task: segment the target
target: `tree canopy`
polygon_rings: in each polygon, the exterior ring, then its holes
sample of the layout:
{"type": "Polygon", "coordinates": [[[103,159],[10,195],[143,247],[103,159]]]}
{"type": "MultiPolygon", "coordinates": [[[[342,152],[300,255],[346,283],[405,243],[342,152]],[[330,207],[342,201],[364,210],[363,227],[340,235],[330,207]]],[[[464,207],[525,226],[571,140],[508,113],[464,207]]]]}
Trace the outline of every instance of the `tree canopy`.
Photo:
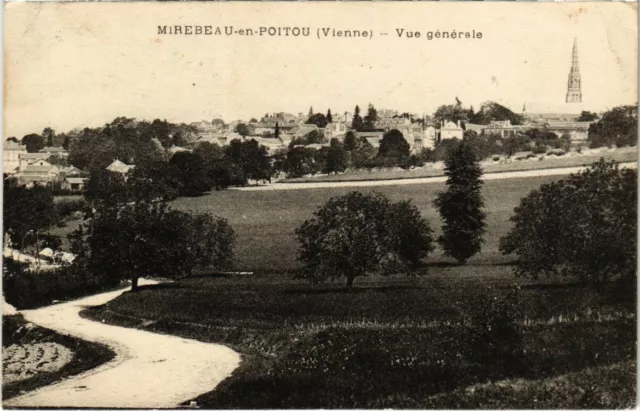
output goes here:
{"type": "Polygon", "coordinates": [[[480,251],[486,225],[485,221],[486,215],[483,210],[484,203],[481,193],[482,180],[481,182],[482,171],[477,161],[477,156],[469,144],[463,140],[457,147],[445,160],[446,190],[438,194],[435,204],[443,221],[442,234],[438,239],[445,255],[454,258],[461,264],[480,251]]]}
{"type": "Polygon", "coordinates": [[[504,254],[518,256],[514,272],[518,275],[535,279],[541,275],[552,276],[570,276],[589,283],[601,283],[612,278],[636,278],[637,228],[637,170],[621,169],[612,162],[607,164],[603,159],[588,169],[555,182],[544,184],[521,199],[510,220],[514,227],[500,240],[500,249],[504,254]]]}
{"type": "Polygon", "coordinates": [[[636,145],[638,137],[638,124],[637,119],[638,109],[638,105],[628,105],[616,107],[604,113],[599,121],[590,125],[588,133],[588,139],[591,147],[636,145]]]}
{"type": "Polygon", "coordinates": [[[27,152],[31,153],[35,153],[44,148],[45,146],[45,142],[42,136],[34,133],[26,135],[22,138],[22,144],[26,146],[27,152]]]}
{"type": "Polygon", "coordinates": [[[313,282],[318,282],[333,278],[346,277],[346,287],[352,287],[355,278],[374,273],[389,274],[410,272],[433,250],[431,230],[427,222],[421,216],[418,210],[410,201],[392,202],[380,194],[365,194],[358,192],[352,192],[343,196],[332,198],[314,213],[314,217],[304,222],[295,232],[300,245],[298,259],[304,265],[298,276],[313,282]]]}
{"type": "Polygon", "coordinates": [[[320,113],[316,113],[310,115],[306,122],[306,124],[313,124],[320,128],[322,128],[326,127],[328,123],[328,119],[327,118],[324,114],[320,113]]]}
{"type": "Polygon", "coordinates": [[[384,157],[392,157],[398,159],[408,157],[410,153],[410,146],[400,131],[396,129],[392,129],[384,134],[380,142],[380,146],[378,150],[378,155],[384,157]]]}
{"type": "Polygon", "coordinates": [[[101,207],[71,236],[75,242],[74,247],[78,255],[78,264],[84,264],[88,270],[106,280],[116,280],[131,279],[133,291],[137,290],[138,278],[152,275],[176,278],[190,275],[196,267],[209,267],[222,268],[230,266],[232,260],[235,237],[233,231],[226,221],[207,214],[201,215],[194,215],[170,209],[165,203],[159,202],[136,201],[119,207],[101,207]]]}
{"type": "Polygon", "coordinates": [[[18,185],[16,180],[12,178],[4,179],[3,190],[3,237],[8,233],[13,243],[17,245],[22,245],[24,241],[28,244],[34,239],[26,239],[27,234],[31,232],[35,234],[37,232],[48,228],[57,221],[57,216],[52,194],[50,189],[40,186],[36,186],[32,188],[28,188],[18,185]]]}

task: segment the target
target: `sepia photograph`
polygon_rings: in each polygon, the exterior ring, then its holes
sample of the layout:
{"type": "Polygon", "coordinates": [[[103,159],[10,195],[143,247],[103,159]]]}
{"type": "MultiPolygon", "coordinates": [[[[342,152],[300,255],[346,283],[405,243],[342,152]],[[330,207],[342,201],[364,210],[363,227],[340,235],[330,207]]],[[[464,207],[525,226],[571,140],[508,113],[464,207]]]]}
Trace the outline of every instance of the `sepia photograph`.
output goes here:
{"type": "Polygon", "coordinates": [[[636,407],[637,374],[638,4],[617,2],[393,2],[21,2],[4,4],[3,208],[2,405],[5,409],[620,409],[636,407]]]}

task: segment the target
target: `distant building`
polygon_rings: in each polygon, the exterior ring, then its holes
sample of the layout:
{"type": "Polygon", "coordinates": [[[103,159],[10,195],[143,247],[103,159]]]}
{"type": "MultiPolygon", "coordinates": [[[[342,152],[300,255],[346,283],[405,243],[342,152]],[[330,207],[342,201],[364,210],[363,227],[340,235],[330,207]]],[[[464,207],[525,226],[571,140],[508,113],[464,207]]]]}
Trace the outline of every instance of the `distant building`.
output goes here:
{"type": "Polygon", "coordinates": [[[437,137],[436,129],[433,124],[427,122],[422,128],[422,133],[414,138],[414,142],[413,151],[419,151],[422,149],[430,149],[434,147],[436,143],[437,137]]]}
{"type": "Polygon", "coordinates": [[[166,150],[169,156],[170,157],[179,152],[192,152],[192,150],[182,147],[176,146],[172,146],[166,150]]]}
{"type": "Polygon", "coordinates": [[[530,126],[526,126],[512,125],[510,120],[505,120],[503,121],[491,121],[489,125],[485,126],[483,130],[485,135],[493,135],[500,136],[501,139],[508,138],[514,136],[520,132],[524,132],[528,129],[535,127],[530,126]]]}
{"type": "Polygon", "coordinates": [[[325,141],[329,141],[334,138],[339,140],[343,140],[346,135],[348,128],[345,122],[341,121],[335,121],[331,123],[328,123],[324,130],[324,137],[325,141]]]}
{"type": "Polygon", "coordinates": [[[61,147],[46,147],[40,150],[39,149],[39,153],[47,154],[47,158],[53,156],[64,158],[68,157],[69,154],[68,151],[61,147]]]}
{"type": "Polygon", "coordinates": [[[87,177],[65,177],[61,184],[61,188],[64,190],[75,191],[82,191],[85,189],[86,183],[88,179],[87,177]]]}
{"type": "Polygon", "coordinates": [[[453,139],[456,138],[460,140],[463,138],[463,133],[464,131],[461,126],[460,120],[456,123],[449,121],[442,121],[440,128],[440,135],[439,140],[453,139]]]}
{"type": "Polygon", "coordinates": [[[46,160],[51,156],[46,153],[32,153],[24,152],[19,154],[19,171],[23,172],[26,167],[35,162],[41,160],[46,160]]]}
{"type": "Polygon", "coordinates": [[[76,177],[85,175],[86,173],[79,169],[74,166],[70,166],[66,167],[62,167],[60,170],[61,175],[65,177],[76,177]]]}
{"type": "Polygon", "coordinates": [[[380,142],[384,134],[384,131],[368,131],[366,132],[357,132],[357,138],[360,139],[364,137],[367,141],[370,144],[375,148],[379,148],[380,144],[380,142]]]}
{"type": "Polygon", "coordinates": [[[566,134],[570,137],[571,141],[578,142],[586,141],[588,137],[588,130],[592,122],[562,122],[548,121],[546,124],[546,128],[550,131],[555,133],[560,137],[566,134]]]}
{"type": "Polygon", "coordinates": [[[20,183],[25,185],[28,187],[32,187],[36,185],[49,185],[61,182],[60,167],[51,164],[44,160],[38,160],[26,166],[17,176],[20,183]]]}
{"type": "Polygon", "coordinates": [[[5,140],[3,146],[3,174],[14,174],[20,171],[20,156],[27,153],[26,146],[16,142],[12,141],[5,140]]]}
{"type": "Polygon", "coordinates": [[[574,39],[572,54],[572,62],[570,72],[568,76],[567,92],[566,97],[566,103],[578,103],[582,102],[581,83],[581,77],[579,69],[578,51],[577,40],[578,39],[574,39]]]}
{"type": "Polygon", "coordinates": [[[114,160],[110,165],[106,167],[106,170],[122,174],[125,174],[135,167],[134,165],[128,165],[124,163],[119,160],[114,160]]]}

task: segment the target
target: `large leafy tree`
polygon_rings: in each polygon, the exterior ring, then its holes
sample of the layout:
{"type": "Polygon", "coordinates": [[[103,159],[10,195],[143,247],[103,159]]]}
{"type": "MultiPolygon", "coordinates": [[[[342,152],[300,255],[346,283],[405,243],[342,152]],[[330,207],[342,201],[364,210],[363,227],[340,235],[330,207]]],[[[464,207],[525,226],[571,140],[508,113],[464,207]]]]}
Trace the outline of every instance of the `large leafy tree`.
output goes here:
{"type": "Polygon", "coordinates": [[[125,203],[130,200],[130,193],[123,174],[113,172],[103,169],[93,169],[85,186],[85,199],[95,207],[102,205],[117,206],[125,203]]]}
{"type": "Polygon", "coordinates": [[[47,127],[43,130],[42,135],[44,142],[47,147],[51,147],[54,146],[55,132],[54,130],[49,127],[47,127]]]}
{"type": "Polygon", "coordinates": [[[461,102],[456,98],[456,104],[452,105],[443,105],[439,106],[433,116],[434,121],[439,124],[443,121],[452,121],[454,122],[461,121],[463,124],[469,122],[472,114],[472,110],[464,108],[461,102]]]}
{"type": "Polygon", "coordinates": [[[375,157],[377,152],[376,148],[371,145],[363,136],[357,142],[356,146],[351,152],[351,163],[354,167],[358,168],[367,167],[373,167],[375,163],[374,162],[375,157]]]}
{"type": "Polygon", "coordinates": [[[230,266],[232,260],[235,237],[233,231],[226,221],[209,215],[194,215],[170,209],[164,202],[135,201],[131,203],[116,207],[104,206],[96,209],[92,216],[70,237],[75,240],[74,249],[83,251],[79,254],[79,264],[83,264],[91,272],[108,281],[131,279],[133,292],[138,289],[138,278],[152,275],[173,278],[178,278],[190,275],[196,267],[208,267],[221,268],[230,266]]]}
{"type": "Polygon", "coordinates": [[[359,192],[352,192],[343,196],[332,198],[314,213],[314,217],[304,222],[296,231],[297,240],[300,244],[298,259],[303,265],[299,276],[313,282],[318,282],[333,278],[346,277],[346,287],[351,287],[356,278],[374,273],[386,274],[409,273],[433,250],[431,230],[427,222],[423,219],[415,206],[408,201],[393,203],[381,194],[372,194],[366,195],[359,192]]]}
{"type": "Polygon", "coordinates": [[[243,137],[245,137],[251,134],[251,130],[250,129],[246,124],[242,123],[238,123],[235,128],[235,131],[243,137]]]}
{"type": "Polygon", "coordinates": [[[231,141],[229,146],[225,150],[225,159],[240,166],[242,168],[244,175],[247,179],[257,180],[270,180],[272,173],[271,166],[266,147],[262,146],[256,141],[252,139],[245,141],[241,141],[236,139],[231,141]]]}
{"type": "Polygon", "coordinates": [[[20,246],[31,243],[36,239],[36,234],[41,231],[47,229],[57,221],[57,217],[56,208],[53,201],[53,197],[50,189],[39,186],[28,188],[18,185],[15,179],[9,178],[4,180],[3,189],[3,236],[8,234],[13,244],[20,246]],[[28,235],[33,233],[33,237],[28,235]]]}
{"type": "Polygon", "coordinates": [[[201,156],[195,153],[185,152],[176,152],[169,162],[180,170],[182,183],[180,195],[198,195],[210,190],[213,186],[213,182],[207,172],[205,162],[201,156]]]}
{"type": "Polygon", "coordinates": [[[637,170],[619,169],[617,165],[602,160],[586,170],[555,182],[546,184],[528,194],[515,209],[512,217],[513,229],[500,240],[500,249],[504,254],[518,256],[514,272],[518,275],[535,279],[541,275],[552,276],[571,276],[585,282],[601,283],[612,278],[635,279],[637,243],[637,170]]]}
{"type": "Polygon", "coordinates": [[[148,199],[153,200],[157,199],[170,200],[175,199],[184,188],[183,177],[180,169],[174,164],[162,161],[144,164],[133,169],[127,175],[127,186],[131,197],[135,199],[148,199]]]}
{"type": "Polygon", "coordinates": [[[314,150],[303,147],[290,147],[287,152],[286,157],[284,161],[283,168],[288,178],[295,178],[304,176],[304,175],[312,173],[314,166],[314,150]]]}
{"type": "Polygon", "coordinates": [[[410,152],[410,146],[400,131],[396,129],[392,129],[384,134],[380,142],[380,146],[377,154],[382,157],[388,157],[400,160],[409,156],[410,152]]]}
{"type": "Polygon", "coordinates": [[[326,116],[324,114],[320,113],[317,113],[310,115],[306,122],[306,124],[313,124],[320,128],[324,128],[328,124],[328,120],[326,116]]]}
{"type": "Polygon", "coordinates": [[[523,116],[515,113],[508,108],[498,103],[489,101],[483,103],[478,111],[474,113],[472,109],[469,112],[469,122],[477,124],[489,124],[493,121],[502,121],[509,120],[514,125],[522,124],[523,120],[523,116]]]}
{"type": "Polygon", "coordinates": [[[577,119],[576,121],[593,121],[598,119],[598,114],[594,112],[586,111],[583,110],[580,115],[577,119]]]}
{"type": "Polygon", "coordinates": [[[330,145],[327,151],[327,156],[325,166],[323,171],[328,174],[341,172],[345,170],[347,165],[346,153],[341,142],[335,138],[330,141],[330,145]]]}
{"type": "Polygon", "coordinates": [[[482,183],[481,179],[482,173],[476,154],[468,143],[463,141],[445,160],[446,190],[438,194],[435,204],[443,221],[442,234],[438,239],[445,255],[454,258],[461,264],[480,251],[486,225],[485,221],[486,215],[483,210],[484,202],[481,192],[482,183]]]}
{"type": "Polygon", "coordinates": [[[147,163],[164,160],[164,148],[174,144],[175,139],[185,140],[178,144],[185,144],[187,140],[193,139],[194,132],[191,127],[184,125],[175,125],[162,120],[155,120],[151,123],[123,117],[119,117],[102,127],[92,128],[87,128],[66,133],[65,137],[70,142],[69,149],[69,163],[81,169],[89,169],[106,168],[115,158],[128,164],[140,165],[147,163]]]}
{"type": "Polygon", "coordinates": [[[636,145],[638,136],[638,124],[637,119],[638,109],[638,105],[628,105],[616,107],[604,113],[599,121],[590,125],[588,132],[588,139],[591,147],[609,146],[614,145],[620,146],[631,145],[636,145]]]}
{"type": "Polygon", "coordinates": [[[45,147],[45,143],[43,137],[40,135],[34,133],[26,135],[22,138],[22,144],[26,146],[27,152],[32,153],[37,152],[45,147]]]}

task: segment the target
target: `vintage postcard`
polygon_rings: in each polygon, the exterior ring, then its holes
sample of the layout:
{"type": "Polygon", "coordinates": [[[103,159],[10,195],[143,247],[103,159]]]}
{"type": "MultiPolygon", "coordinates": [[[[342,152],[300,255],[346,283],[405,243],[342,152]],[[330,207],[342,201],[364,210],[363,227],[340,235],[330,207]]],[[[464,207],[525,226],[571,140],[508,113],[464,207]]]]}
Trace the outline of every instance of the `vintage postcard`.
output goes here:
{"type": "Polygon", "coordinates": [[[35,3],[6,3],[4,37],[2,395],[4,408],[400,409],[629,408],[636,403],[638,5],[634,3],[277,3],[261,2],[35,3]]]}

